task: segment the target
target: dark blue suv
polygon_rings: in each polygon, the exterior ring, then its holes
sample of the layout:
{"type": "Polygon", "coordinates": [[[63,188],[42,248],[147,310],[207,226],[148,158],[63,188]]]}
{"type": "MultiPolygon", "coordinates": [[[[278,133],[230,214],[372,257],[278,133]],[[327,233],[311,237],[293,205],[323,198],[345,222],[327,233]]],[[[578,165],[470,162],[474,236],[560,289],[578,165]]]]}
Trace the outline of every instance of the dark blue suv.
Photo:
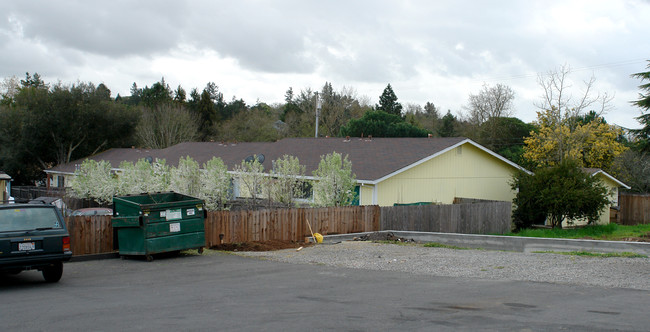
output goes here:
{"type": "Polygon", "coordinates": [[[0,204],[0,273],[16,274],[22,271],[36,269],[42,272],[44,279],[49,282],[56,282],[60,280],[63,270],[63,262],[70,260],[72,255],[69,234],[66,229],[65,222],[59,209],[53,205],[43,204],[0,204]]]}

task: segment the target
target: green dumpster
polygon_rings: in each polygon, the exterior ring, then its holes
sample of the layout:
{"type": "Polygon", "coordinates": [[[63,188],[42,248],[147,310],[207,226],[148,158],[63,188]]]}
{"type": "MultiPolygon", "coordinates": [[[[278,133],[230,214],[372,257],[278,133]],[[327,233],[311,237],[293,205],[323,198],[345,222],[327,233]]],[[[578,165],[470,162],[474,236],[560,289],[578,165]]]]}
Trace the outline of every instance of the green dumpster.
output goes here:
{"type": "Polygon", "coordinates": [[[143,255],[151,262],[153,254],[191,249],[199,249],[199,253],[202,253],[205,242],[204,221],[205,217],[204,202],[197,198],[173,192],[165,192],[113,197],[113,214],[112,225],[117,235],[119,252],[120,256],[133,255],[143,255]]]}

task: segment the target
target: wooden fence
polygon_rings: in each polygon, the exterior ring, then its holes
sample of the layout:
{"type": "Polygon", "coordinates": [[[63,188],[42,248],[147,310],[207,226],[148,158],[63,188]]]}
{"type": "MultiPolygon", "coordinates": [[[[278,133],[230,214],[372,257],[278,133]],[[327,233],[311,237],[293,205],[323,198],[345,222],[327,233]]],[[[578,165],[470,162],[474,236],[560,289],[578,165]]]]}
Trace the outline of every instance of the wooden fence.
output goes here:
{"type": "Polygon", "coordinates": [[[106,253],[113,251],[113,229],[111,223],[112,216],[78,216],[74,217],[66,217],[65,220],[71,239],[71,248],[74,255],[82,255],[106,253]]]}
{"type": "MultiPolygon", "coordinates": [[[[320,208],[302,208],[247,211],[209,211],[205,223],[206,247],[212,247],[222,243],[229,243],[276,240],[291,241],[303,241],[310,233],[309,224],[313,231],[326,235],[389,230],[402,230],[432,232],[453,232],[473,234],[501,234],[510,231],[510,215],[511,204],[507,202],[488,202],[467,204],[383,207],[375,206],[363,206],[320,208]]],[[[113,252],[114,235],[110,216],[82,217],[67,217],[66,221],[71,237],[73,255],[83,255],[113,252]]]]}
{"type": "Polygon", "coordinates": [[[309,224],[313,231],[326,235],[376,231],[380,230],[380,208],[376,206],[355,206],[353,207],[310,208],[281,209],[249,211],[245,210],[237,211],[219,211],[209,212],[206,222],[206,246],[210,247],[222,243],[229,243],[276,240],[301,241],[310,235],[309,224]]]}
{"type": "Polygon", "coordinates": [[[503,234],[511,231],[511,202],[484,202],[463,204],[443,205],[401,206],[381,207],[381,230],[387,230],[414,231],[477,234],[503,234]]]}
{"type": "Polygon", "coordinates": [[[629,225],[646,224],[650,223],[650,195],[623,193],[619,193],[619,205],[620,209],[619,214],[619,222],[623,225],[629,225]]]}
{"type": "Polygon", "coordinates": [[[63,197],[66,193],[66,189],[57,187],[50,187],[49,189],[45,187],[29,186],[11,186],[11,196],[18,200],[28,200],[43,196],[50,197],[63,197]]]}

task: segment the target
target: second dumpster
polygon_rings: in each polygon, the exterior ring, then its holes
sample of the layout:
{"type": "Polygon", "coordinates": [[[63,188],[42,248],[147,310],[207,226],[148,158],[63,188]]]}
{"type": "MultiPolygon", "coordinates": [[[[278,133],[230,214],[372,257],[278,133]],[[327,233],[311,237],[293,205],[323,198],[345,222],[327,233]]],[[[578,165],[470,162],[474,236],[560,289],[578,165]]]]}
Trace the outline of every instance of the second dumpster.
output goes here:
{"type": "Polygon", "coordinates": [[[148,261],[153,260],[153,254],[191,249],[199,249],[200,254],[205,244],[204,218],[205,220],[204,200],[173,192],[164,192],[162,193],[152,193],[114,197],[113,202],[114,215],[112,221],[113,228],[117,233],[119,252],[120,256],[131,255],[144,255],[148,261]]]}

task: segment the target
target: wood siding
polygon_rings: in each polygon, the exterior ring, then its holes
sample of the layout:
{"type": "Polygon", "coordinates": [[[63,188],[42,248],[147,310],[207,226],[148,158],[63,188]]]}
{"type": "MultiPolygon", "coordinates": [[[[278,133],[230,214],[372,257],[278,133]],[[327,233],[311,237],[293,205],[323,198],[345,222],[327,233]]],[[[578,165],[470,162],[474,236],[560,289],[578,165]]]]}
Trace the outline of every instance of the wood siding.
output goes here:
{"type": "Polygon", "coordinates": [[[372,185],[362,185],[360,188],[360,193],[359,204],[362,205],[375,205],[373,201],[373,196],[374,188],[376,188],[372,185]]]}

